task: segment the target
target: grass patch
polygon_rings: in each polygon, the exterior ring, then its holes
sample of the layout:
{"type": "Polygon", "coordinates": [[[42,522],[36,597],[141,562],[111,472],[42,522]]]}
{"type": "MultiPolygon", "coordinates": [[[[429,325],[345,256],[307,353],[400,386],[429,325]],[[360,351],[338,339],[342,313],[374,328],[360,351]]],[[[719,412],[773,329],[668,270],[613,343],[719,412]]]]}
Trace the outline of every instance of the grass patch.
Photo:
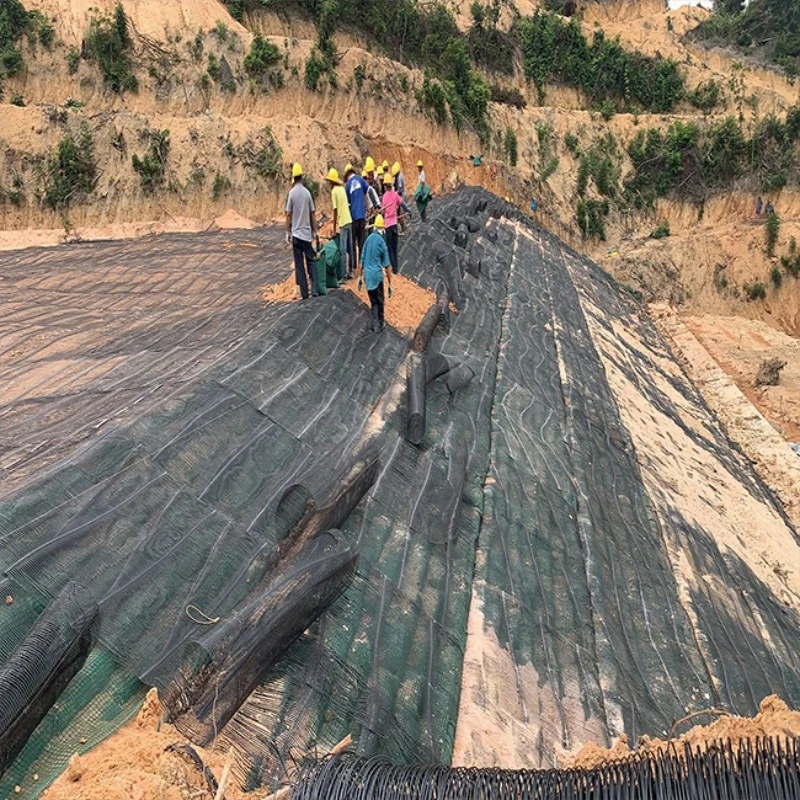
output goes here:
{"type": "Polygon", "coordinates": [[[92,20],[84,42],[85,52],[88,59],[98,65],[107,86],[116,92],[135,91],[138,87],[138,81],[132,70],[130,56],[132,42],[128,29],[128,23],[122,4],[118,3],[114,11],[113,17],[102,17],[92,20]]]}

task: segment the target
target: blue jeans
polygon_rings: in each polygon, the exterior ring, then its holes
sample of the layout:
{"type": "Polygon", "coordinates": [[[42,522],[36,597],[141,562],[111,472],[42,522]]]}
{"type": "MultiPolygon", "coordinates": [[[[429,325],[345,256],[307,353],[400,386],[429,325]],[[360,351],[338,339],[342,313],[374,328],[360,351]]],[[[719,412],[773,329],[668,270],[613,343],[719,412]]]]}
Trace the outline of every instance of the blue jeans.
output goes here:
{"type": "Polygon", "coordinates": [[[311,281],[311,288],[314,295],[318,295],[316,272],[315,253],[311,242],[292,237],[292,243],[296,282],[300,289],[302,298],[306,299],[309,295],[308,282],[306,276],[306,269],[311,281]]]}
{"type": "Polygon", "coordinates": [[[340,257],[341,261],[340,266],[340,270],[341,274],[337,276],[340,280],[345,277],[350,277],[354,271],[355,265],[355,257],[353,249],[352,224],[346,224],[339,227],[340,238],[339,239],[340,257]]]}

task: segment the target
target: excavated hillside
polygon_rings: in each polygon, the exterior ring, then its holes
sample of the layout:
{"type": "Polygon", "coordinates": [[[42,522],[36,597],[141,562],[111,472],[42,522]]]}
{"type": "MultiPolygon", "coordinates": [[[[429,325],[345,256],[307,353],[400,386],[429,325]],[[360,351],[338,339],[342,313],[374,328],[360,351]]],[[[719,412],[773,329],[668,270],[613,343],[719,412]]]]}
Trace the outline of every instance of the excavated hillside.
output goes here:
{"type": "MultiPolygon", "coordinates": [[[[752,174],[688,199],[675,190],[638,209],[625,192],[636,168],[628,147],[640,131],[667,131],[676,122],[714,125],[732,113],[747,134],[772,112],[783,120],[800,98],[798,85],[727,50],[708,49],[686,36],[709,12],[690,6],[668,12],[660,0],[584,2],[578,24],[587,36],[619,37],[623,47],[676,60],[690,89],[715,80],[723,90],[715,106],[703,112],[684,99],[668,113],[594,108],[575,88],[524,79],[523,65],[487,75],[499,102],[488,103],[486,136],[441,123],[418,100],[425,72],[389,58],[355,29],[333,32],[337,58],[315,91],[307,87],[304,72],[318,44],[315,21],[278,4],[244,14],[240,23],[218,0],[123,0],[135,88],[116,92],[106,82],[85,41],[94,19],[113,18],[117,0],[26,0],[54,32],[21,37],[23,69],[5,79],[0,123],[0,675],[25,695],[39,679],[48,690],[26,709],[58,699],[0,778],[0,793],[33,797],[71,762],[48,797],[179,797],[214,795],[198,757],[217,775],[230,765],[234,790],[275,790],[307,756],[348,748],[405,762],[550,768],[619,754],[643,736],[666,737],[679,718],[712,709],[752,717],[772,693],[800,707],[800,460],[786,443],[800,440],[800,190],[793,184],[767,191],[752,174]],[[435,195],[426,224],[416,220],[401,241],[402,272],[380,338],[368,332],[365,293],[333,290],[328,297],[296,303],[289,252],[275,223],[282,215],[291,162],[300,160],[330,215],[323,176],[330,165],[400,159],[410,183],[421,158],[435,195]],[[91,176],[79,192],[63,191],[63,141],[75,141],[91,176]],[[773,204],[781,220],[772,256],[767,254],[764,216],[755,215],[756,195],[773,204]],[[255,40],[276,46],[275,63],[257,76],[245,63],[255,40]],[[580,229],[582,202],[608,205],[601,235],[580,229]],[[777,385],[755,385],[755,375],[768,358],[786,361],[777,385]],[[73,680],[49,685],[47,655],[73,680]],[[413,328],[437,321],[424,355],[413,328]],[[262,675],[265,642],[280,655],[262,675]],[[138,720],[95,747],[134,716],[155,686],[138,720]]],[[[501,4],[503,31],[541,5],[533,0],[501,4]]],[[[761,711],[777,708],[789,721],[769,735],[797,735],[796,719],[773,697],[761,711]]],[[[450,4],[463,34],[473,25],[468,2],[450,4]]]]}
{"type": "MultiPolygon", "coordinates": [[[[489,82],[520,97],[525,108],[492,102],[488,112],[489,138],[483,145],[467,126],[460,134],[421,112],[416,96],[424,77],[422,71],[388,59],[355,31],[335,33],[336,81],[323,79],[316,92],[306,89],[303,70],[318,35],[312,19],[267,9],[245,15],[240,25],[219,0],[187,0],[178,4],[136,0],[124,4],[130,25],[132,67],[139,89],[118,94],[107,87],[96,63],[80,56],[92,20],[113,13],[115,0],[29,0],[28,5],[53,23],[54,37],[49,49],[32,37],[20,39],[25,68],[6,80],[0,136],[0,247],[10,247],[204,228],[229,208],[260,223],[281,213],[289,163],[301,157],[309,174],[321,182],[327,167],[372,156],[402,161],[408,174],[421,157],[433,189],[450,189],[462,183],[482,185],[526,209],[537,200],[536,220],[591,257],[648,302],[668,302],[682,311],[759,320],[794,337],[800,330],[800,303],[794,281],[775,258],[787,255],[798,234],[798,190],[788,187],[764,195],[774,201],[782,222],[774,258],[766,255],[764,224],[754,214],[758,184],[745,177],[700,202],[657,198],[652,210],[638,211],[622,201],[623,185],[633,169],[626,149],[633,137],[651,126],[664,130],[677,119],[710,124],[732,113],[749,125],[773,112],[782,116],[798,99],[798,86],[779,73],[745,62],[739,53],[705,48],[685,36],[709,13],[692,5],[668,12],[659,0],[585,3],[580,24],[588,37],[600,29],[647,55],[662,55],[678,61],[689,90],[713,80],[723,89],[716,107],[703,112],[684,100],[672,113],[617,113],[611,117],[592,110],[573,88],[548,84],[541,99],[516,62],[511,75],[489,73],[489,82]],[[92,134],[96,169],[90,194],[50,209],[46,200],[48,162],[68,130],[77,137],[85,123],[92,134]],[[603,239],[583,237],[576,219],[580,155],[593,149],[612,152],[615,182],[603,239]],[[243,62],[257,32],[276,45],[281,59],[266,78],[253,79],[243,62]],[[132,167],[132,156],[144,159],[162,131],[169,131],[164,169],[148,186],[132,167]],[[518,163],[511,167],[502,141],[509,129],[517,135],[518,163]],[[473,167],[467,156],[483,150],[483,166],[473,167]],[[667,225],[670,236],[654,239],[651,234],[667,225]]],[[[783,402],[768,386],[755,397],[760,411],[788,438],[796,434],[783,402]]],[[[743,360],[724,366],[746,394],[754,387],[749,363],[758,355],[747,336],[740,336],[743,360]]],[[[500,28],[537,9],[536,2],[503,3],[500,28]]],[[[471,24],[468,3],[452,4],[465,33],[471,24]]],[[[586,197],[604,201],[591,178],[586,197]]],[[[772,354],[790,363],[789,350],[778,345],[772,354]]]]}

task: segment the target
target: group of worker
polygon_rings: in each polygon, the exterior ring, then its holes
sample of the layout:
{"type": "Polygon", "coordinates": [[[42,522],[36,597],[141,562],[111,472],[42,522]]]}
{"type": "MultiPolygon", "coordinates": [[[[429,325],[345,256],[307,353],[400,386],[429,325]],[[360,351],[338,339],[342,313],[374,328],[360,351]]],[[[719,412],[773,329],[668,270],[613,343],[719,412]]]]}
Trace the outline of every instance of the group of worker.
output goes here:
{"type": "MultiPolygon", "coordinates": [[[[388,289],[388,296],[392,296],[391,275],[399,270],[398,245],[399,237],[398,224],[405,230],[406,218],[411,216],[411,210],[406,201],[406,182],[400,163],[396,162],[390,167],[387,160],[378,167],[372,157],[367,157],[361,174],[349,162],[345,168],[343,181],[336,168],[330,168],[326,176],[331,191],[332,219],[332,238],[338,239],[340,261],[337,277],[342,282],[357,278],[359,291],[365,282],[371,307],[372,331],[379,332],[384,329],[384,274],[388,289]]],[[[296,280],[302,299],[318,294],[315,254],[312,242],[319,237],[314,200],[303,182],[303,171],[299,162],[292,166],[293,184],[286,203],[286,241],[292,245],[296,280]]],[[[417,161],[418,177],[415,199],[422,221],[431,195],[427,185],[423,161],[417,161]]]]}

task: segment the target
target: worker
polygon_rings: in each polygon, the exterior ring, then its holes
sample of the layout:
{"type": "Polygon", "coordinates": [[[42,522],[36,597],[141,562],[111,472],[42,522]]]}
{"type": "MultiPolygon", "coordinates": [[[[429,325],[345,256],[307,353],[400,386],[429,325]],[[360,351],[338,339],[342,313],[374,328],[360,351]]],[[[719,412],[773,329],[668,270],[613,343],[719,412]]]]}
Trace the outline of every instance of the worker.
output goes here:
{"type": "Polygon", "coordinates": [[[373,181],[375,177],[375,164],[374,160],[371,156],[367,156],[365,161],[364,170],[367,174],[364,178],[369,182],[373,181]]]}
{"type": "Polygon", "coordinates": [[[358,288],[360,292],[365,281],[370,302],[372,331],[376,333],[382,332],[385,326],[384,317],[384,274],[388,288],[388,297],[392,297],[392,282],[391,262],[388,249],[383,235],[384,229],[384,217],[379,214],[375,219],[373,232],[366,239],[357,271],[358,279],[358,288]]]}
{"type": "Polygon", "coordinates": [[[373,184],[379,196],[382,196],[384,189],[384,185],[383,181],[384,175],[384,171],[382,166],[378,166],[375,174],[376,176],[373,184]]]}
{"type": "Polygon", "coordinates": [[[344,281],[349,280],[356,265],[351,260],[352,238],[352,220],[345,190],[337,170],[331,167],[326,178],[331,189],[331,200],[333,211],[333,226],[332,233],[334,237],[339,233],[339,246],[341,258],[339,280],[344,281]]]}
{"type": "Polygon", "coordinates": [[[422,160],[418,160],[417,164],[418,172],[418,179],[417,186],[419,186],[426,183],[426,177],[424,168],[424,164],[422,160]]]}
{"type": "Polygon", "coordinates": [[[380,195],[370,181],[369,174],[365,168],[362,172],[362,178],[364,178],[367,184],[367,191],[366,196],[368,216],[371,220],[378,213],[380,212],[381,206],[380,195]]]}
{"type": "Polygon", "coordinates": [[[401,166],[399,162],[395,162],[391,168],[391,172],[394,179],[395,190],[401,198],[401,207],[404,213],[400,217],[400,226],[405,233],[406,225],[406,215],[411,216],[411,210],[407,203],[405,198],[406,192],[406,185],[404,175],[401,166]]]}
{"type": "Polygon", "coordinates": [[[381,166],[384,174],[388,172],[390,170],[390,166],[388,160],[384,160],[381,166]]]}
{"type": "Polygon", "coordinates": [[[294,163],[292,169],[293,186],[288,195],[285,211],[286,215],[286,241],[292,245],[295,270],[295,278],[303,300],[308,299],[309,291],[306,271],[311,280],[311,290],[313,297],[318,295],[315,259],[312,241],[317,232],[314,201],[309,191],[303,184],[303,171],[300,163],[294,163]]]}
{"type": "Polygon", "coordinates": [[[429,186],[423,182],[417,185],[414,195],[414,199],[420,218],[424,222],[426,219],[426,213],[427,207],[432,198],[429,186]]]}
{"type": "Polygon", "coordinates": [[[369,187],[365,180],[354,171],[353,165],[348,163],[345,174],[345,187],[352,220],[353,259],[352,264],[357,265],[360,260],[360,254],[364,244],[366,217],[366,196],[369,187]]]}
{"type": "Polygon", "coordinates": [[[399,271],[398,256],[398,213],[401,207],[402,200],[393,187],[393,180],[391,174],[387,173],[384,176],[384,191],[381,202],[383,215],[385,223],[385,236],[392,268],[395,273],[399,271]]]}

